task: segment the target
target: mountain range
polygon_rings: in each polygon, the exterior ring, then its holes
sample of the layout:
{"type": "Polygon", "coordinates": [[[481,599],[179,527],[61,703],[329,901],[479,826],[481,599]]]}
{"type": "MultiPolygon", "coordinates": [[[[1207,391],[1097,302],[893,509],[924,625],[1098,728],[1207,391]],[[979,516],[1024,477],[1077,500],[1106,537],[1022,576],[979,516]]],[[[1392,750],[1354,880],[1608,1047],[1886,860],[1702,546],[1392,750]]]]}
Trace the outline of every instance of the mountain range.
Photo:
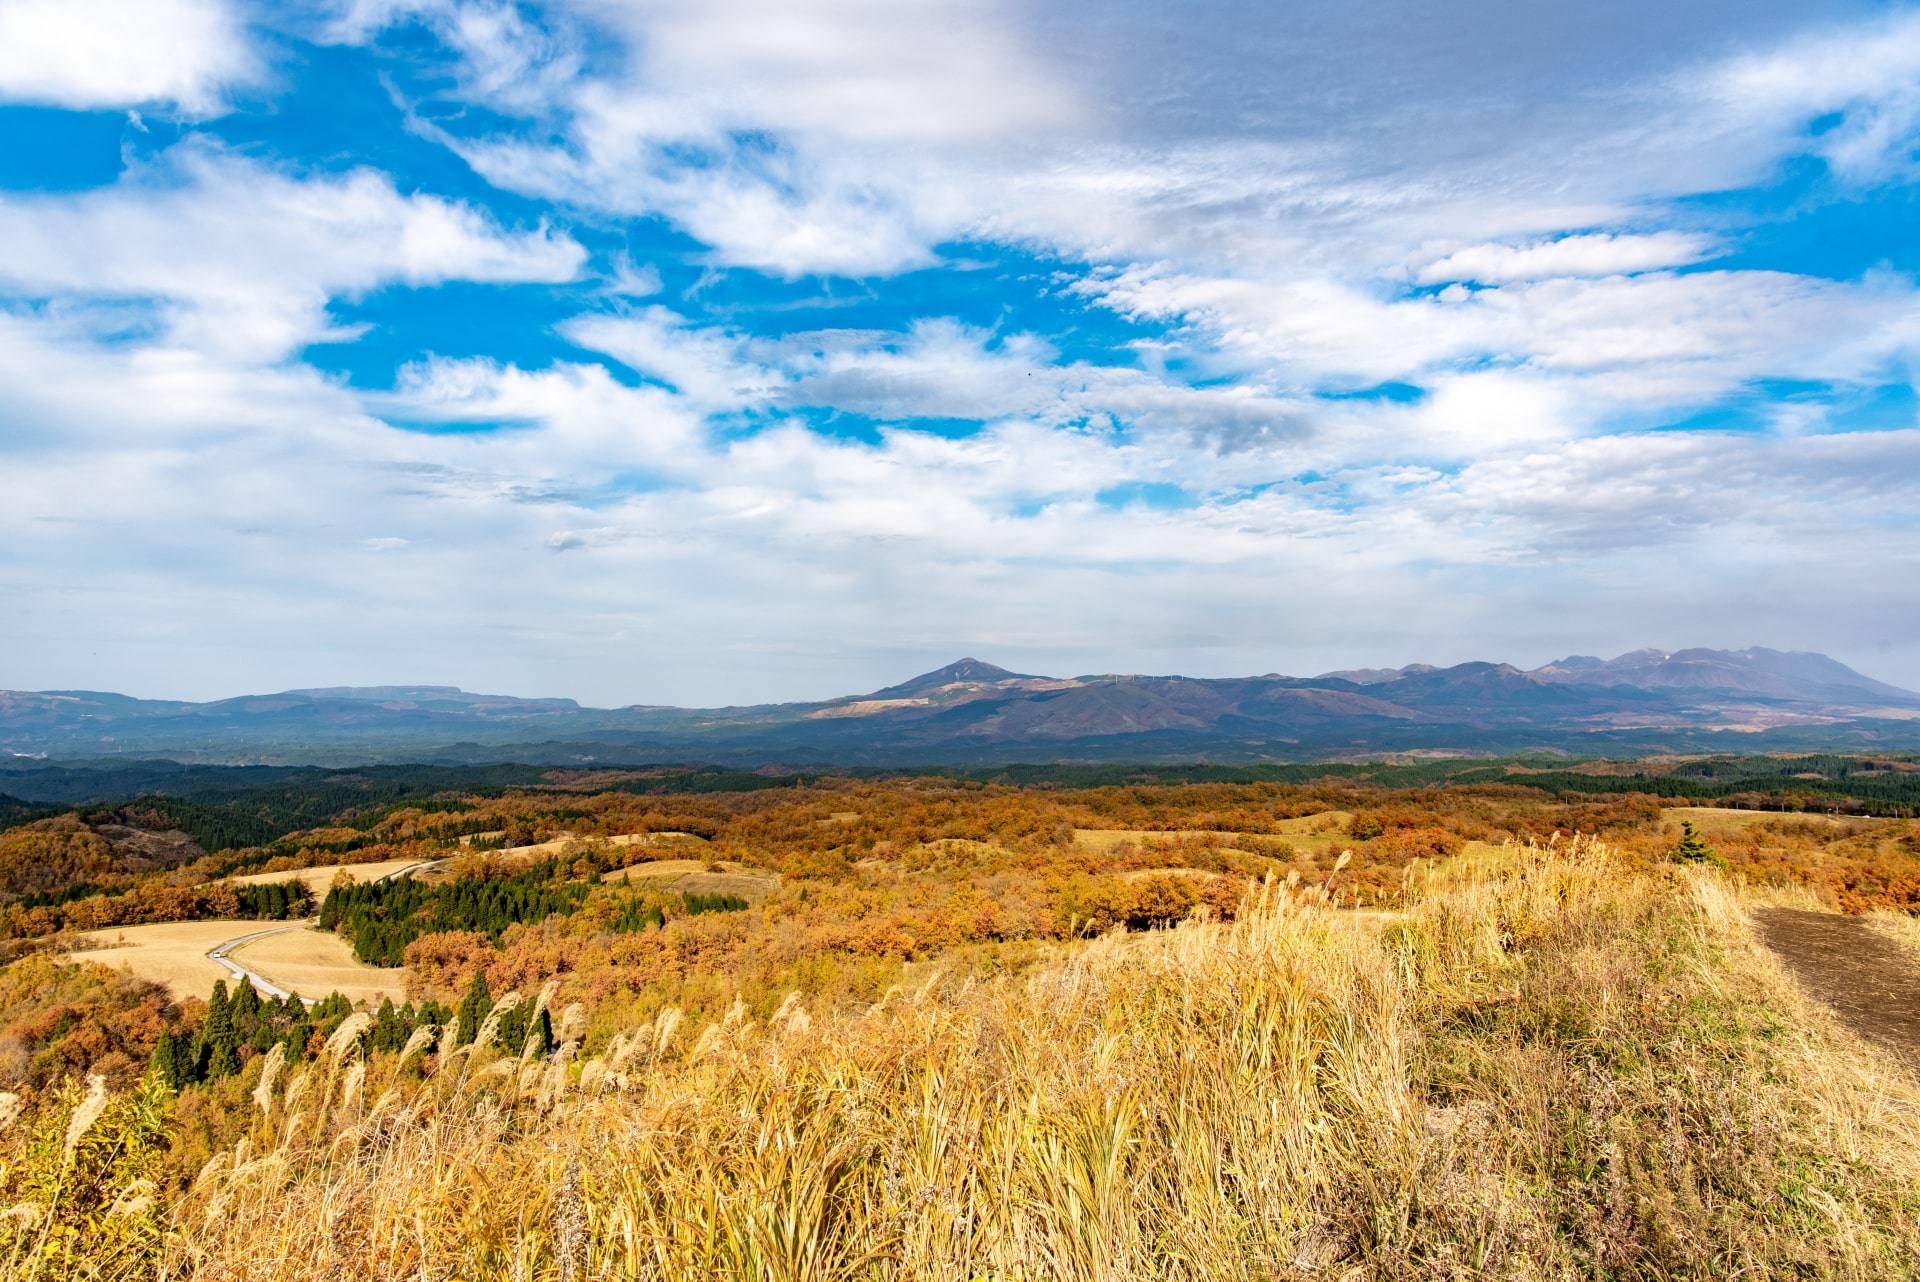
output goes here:
{"type": "Polygon", "coordinates": [[[150,700],[90,691],[0,692],[0,750],[21,758],[165,757],[179,761],[320,764],[386,760],[576,764],[699,761],[745,766],[975,764],[1003,761],[1309,760],[1378,755],[1549,751],[1601,756],[1661,752],[1839,748],[1888,750],[1920,746],[1920,695],[1875,681],[1822,654],[1754,650],[1640,650],[1608,660],[1577,655],[1530,670],[1494,662],[1229,678],[1105,674],[1063,678],[1017,673],[969,657],[894,686],[825,701],[704,709],[639,706],[598,710],[567,700],[473,694],[448,685],[314,688],[203,703],[150,700]]]}

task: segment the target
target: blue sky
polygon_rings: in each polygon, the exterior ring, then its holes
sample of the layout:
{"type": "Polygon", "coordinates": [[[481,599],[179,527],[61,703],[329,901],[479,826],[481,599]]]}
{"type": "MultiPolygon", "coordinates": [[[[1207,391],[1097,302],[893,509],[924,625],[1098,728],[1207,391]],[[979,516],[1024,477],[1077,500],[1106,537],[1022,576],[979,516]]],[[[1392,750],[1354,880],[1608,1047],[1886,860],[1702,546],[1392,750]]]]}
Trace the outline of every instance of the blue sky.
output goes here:
{"type": "Polygon", "coordinates": [[[1703,645],[1821,649],[1881,678],[1920,687],[1920,444],[1913,362],[1920,335],[1920,12],[1908,5],[1753,3],[1016,4],[938,0],[583,0],[569,4],[372,0],[250,6],[235,0],[0,0],[0,688],[99,688],[190,699],[307,685],[433,682],[606,704],[740,702],[867,690],[966,653],[1028,671],[1270,672],[1703,645]]]}

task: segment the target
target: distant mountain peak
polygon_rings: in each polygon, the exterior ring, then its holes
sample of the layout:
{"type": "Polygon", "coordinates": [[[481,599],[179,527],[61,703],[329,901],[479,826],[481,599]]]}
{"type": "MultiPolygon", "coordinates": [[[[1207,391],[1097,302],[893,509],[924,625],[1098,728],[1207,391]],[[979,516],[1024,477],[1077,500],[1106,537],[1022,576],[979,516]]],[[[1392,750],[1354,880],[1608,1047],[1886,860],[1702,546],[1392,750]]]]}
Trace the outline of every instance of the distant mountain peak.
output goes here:
{"type": "Polygon", "coordinates": [[[1552,669],[1568,671],[1580,671],[1599,668],[1605,665],[1606,661],[1596,656],[1584,655],[1572,655],[1546,665],[1541,671],[1552,669]]]}
{"type": "Polygon", "coordinates": [[[1647,690],[1717,692],[1777,700],[1809,702],[1872,699],[1908,707],[1919,701],[1913,693],[1874,680],[1820,653],[1784,652],[1758,646],[1736,651],[1695,647],[1674,651],[1645,647],[1602,662],[1589,656],[1573,656],[1535,670],[1534,675],[1547,681],[1605,686],[1629,686],[1647,690]]]}
{"type": "Polygon", "coordinates": [[[184,754],[197,761],[348,760],[682,761],[898,764],[905,761],[1126,760],[1308,760],[1362,752],[1553,749],[1592,755],[1736,749],[1743,751],[1867,744],[1879,752],[1920,746],[1920,694],[1895,689],[1816,653],[1696,649],[1645,649],[1606,660],[1579,654],[1528,672],[1492,661],[1350,670],[1318,678],[1108,675],[1058,678],[1021,674],[969,656],[875,693],[812,702],[695,709],[663,707],[581,708],[570,700],[475,694],[450,686],[329,687],[195,703],[144,700],[97,692],[0,692],[0,753],[62,757],[184,754]]]}
{"type": "Polygon", "coordinates": [[[938,669],[920,675],[898,685],[873,692],[867,699],[893,699],[909,697],[921,692],[959,684],[995,684],[1000,682],[1038,679],[1029,674],[1020,674],[971,657],[965,657],[938,669]]]}
{"type": "Polygon", "coordinates": [[[1317,680],[1342,680],[1359,685],[1379,684],[1397,679],[1404,674],[1399,668],[1363,668],[1332,671],[1320,674],[1312,679],[1317,680]]]}
{"type": "Polygon", "coordinates": [[[1367,668],[1342,670],[1324,673],[1312,680],[1343,680],[1360,685],[1381,684],[1403,678],[1441,671],[1433,664],[1415,663],[1399,668],[1367,668]]]}
{"type": "Polygon", "coordinates": [[[292,689],[281,693],[308,697],[374,701],[410,698],[453,698],[466,696],[466,692],[458,686],[427,685],[419,686],[388,685],[363,687],[343,686],[292,689]]]}

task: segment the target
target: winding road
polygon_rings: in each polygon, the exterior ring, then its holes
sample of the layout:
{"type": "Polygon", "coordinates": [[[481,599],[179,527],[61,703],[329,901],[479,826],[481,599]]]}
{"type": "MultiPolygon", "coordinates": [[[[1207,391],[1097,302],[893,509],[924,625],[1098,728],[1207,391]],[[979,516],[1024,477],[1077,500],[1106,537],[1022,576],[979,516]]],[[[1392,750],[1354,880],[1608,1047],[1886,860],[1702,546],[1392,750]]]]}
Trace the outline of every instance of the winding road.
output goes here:
{"type": "MultiPolygon", "coordinates": [[[[318,917],[289,925],[251,933],[223,942],[207,952],[206,956],[230,971],[236,980],[244,979],[263,994],[280,999],[298,995],[276,985],[262,975],[231,960],[227,954],[233,950],[266,937],[317,926],[318,917]]],[[[302,1002],[312,1006],[315,999],[307,997],[299,997],[302,1002]]]]}
{"type": "MultiPolygon", "coordinates": [[[[262,994],[284,1000],[292,996],[311,1006],[316,999],[299,995],[277,985],[260,973],[242,965],[230,957],[230,953],[258,940],[275,935],[318,927],[318,916],[295,923],[248,933],[223,942],[206,952],[206,956],[229,971],[236,981],[244,979],[262,994]]],[[[412,864],[375,879],[379,881],[392,881],[436,868],[451,860],[443,859],[412,864]]]]}
{"type": "MultiPolygon", "coordinates": [[[[249,933],[221,943],[206,953],[208,958],[227,969],[236,980],[244,979],[262,993],[282,1000],[292,996],[311,1006],[316,999],[296,994],[275,984],[263,975],[240,964],[229,956],[231,952],[266,937],[318,927],[318,916],[295,923],[249,933]]],[[[381,876],[377,881],[394,881],[440,867],[451,859],[415,863],[381,876]]]]}

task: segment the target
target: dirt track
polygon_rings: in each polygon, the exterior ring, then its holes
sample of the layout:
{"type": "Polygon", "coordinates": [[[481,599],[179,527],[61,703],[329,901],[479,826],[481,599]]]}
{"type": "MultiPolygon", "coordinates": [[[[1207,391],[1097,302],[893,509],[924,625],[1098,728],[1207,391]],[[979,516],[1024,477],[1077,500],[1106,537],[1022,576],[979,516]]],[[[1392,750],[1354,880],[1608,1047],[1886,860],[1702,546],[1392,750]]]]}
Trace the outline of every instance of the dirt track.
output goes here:
{"type": "Polygon", "coordinates": [[[1767,908],[1754,913],[1763,942],[1779,955],[1806,991],[1832,1008],[1852,1031],[1895,1052],[1911,1064],[1920,1067],[1920,970],[1910,953],[1857,917],[1782,908],[1767,908]]]}

